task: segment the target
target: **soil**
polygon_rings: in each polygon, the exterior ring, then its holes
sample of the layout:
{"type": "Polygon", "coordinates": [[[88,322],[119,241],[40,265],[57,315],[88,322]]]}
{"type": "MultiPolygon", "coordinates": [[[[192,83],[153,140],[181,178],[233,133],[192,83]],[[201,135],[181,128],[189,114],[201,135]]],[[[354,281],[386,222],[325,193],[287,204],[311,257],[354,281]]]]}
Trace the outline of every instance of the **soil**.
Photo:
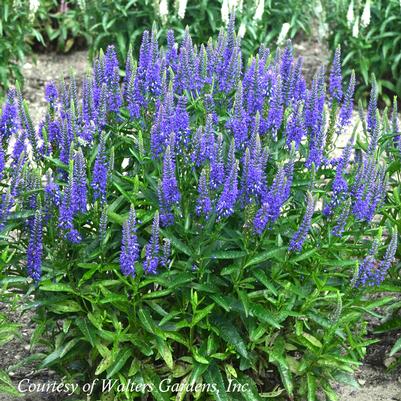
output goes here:
{"type": "MultiPolygon", "coordinates": [[[[5,314],[10,322],[19,324],[21,328],[19,336],[13,339],[0,349],[1,354],[0,363],[0,370],[7,371],[14,385],[17,387],[19,382],[24,379],[28,379],[35,384],[44,384],[56,381],[60,383],[60,378],[52,371],[48,369],[38,369],[36,362],[22,362],[27,358],[36,353],[40,353],[40,348],[30,349],[30,341],[36,325],[32,322],[33,312],[24,312],[22,308],[22,301],[15,306],[0,303],[0,313],[5,314]]],[[[0,393],[0,401],[9,401],[19,399],[25,401],[55,401],[60,398],[50,393],[33,393],[23,397],[15,397],[0,393]]]]}
{"type": "Polygon", "coordinates": [[[58,83],[63,79],[68,82],[72,73],[74,74],[78,87],[90,66],[88,59],[88,53],[85,51],[77,51],[66,55],[51,53],[38,54],[33,58],[28,59],[26,63],[22,65],[22,73],[24,77],[23,95],[29,106],[31,117],[34,123],[38,124],[45,114],[46,109],[46,105],[44,97],[44,88],[46,83],[52,81],[58,83]]]}
{"type": "MultiPolygon", "coordinates": [[[[398,336],[384,336],[378,343],[371,346],[363,364],[356,375],[360,388],[356,389],[345,385],[336,385],[340,401],[401,401],[401,369],[389,373],[386,367],[391,361],[388,356],[391,348],[398,336]]],[[[85,51],[79,51],[66,55],[60,55],[52,53],[36,55],[36,62],[32,59],[23,65],[22,69],[25,79],[23,93],[28,103],[33,121],[37,124],[44,115],[46,107],[44,100],[44,86],[47,81],[58,81],[62,78],[68,80],[72,68],[75,73],[78,86],[90,65],[85,51]]],[[[21,324],[21,337],[10,342],[0,350],[0,369],[8,370],[15,385],[23,378],[29,378],[35,383],[47,383],[61,380],[55,373],[46,369],[37,370],[33,362],[14,368],[17,363],[31,355],[29,342],[35,326],[31,321],[32,313],[22,313],[21,304],[16,308],[10,308],[0,302],[0,312],[7,314],[11,320],[21,324]]],[[[327,64],[328,58],[328,51],[322,50],[321,43],[308,41],[294,44],[295,52],[304,57],[304,67],[308,82],[320,64],[327,64]]],[[[35,393],[18,398],[0,394],[0,401],[10,401],[16,399],[27,401],[50,401],[63,399],[58,395],[47,393],[35,393]]],[[[371,322],[370,329],[372,330],[375,322],[371,322]]]]}

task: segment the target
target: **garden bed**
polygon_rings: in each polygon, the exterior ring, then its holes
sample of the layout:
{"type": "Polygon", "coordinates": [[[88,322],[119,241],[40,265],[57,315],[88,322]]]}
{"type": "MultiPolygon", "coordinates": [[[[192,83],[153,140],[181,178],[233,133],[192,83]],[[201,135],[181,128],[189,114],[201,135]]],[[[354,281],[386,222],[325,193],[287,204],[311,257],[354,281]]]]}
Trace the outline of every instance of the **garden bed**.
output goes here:
{"type": "MultiPolygon", "coordinates": [[[[394,342],[393,337],[385,337],[377,344],[371,346],[364,365],[360,368],[357,374],[358,383],[362,386],[359,390],[352,389],[345,386],[339,388],[340,400],[367,401],[381,401],[401,400],[401,379],[399,370],[390,374],[386,372],[385,363],[388,353],[394,342]]],[[[84,75],[88,67],[86,52],[77,52],[66,56],[62,56],[51,54],[38,55],[36,65],[29,61],[24,65],[23,70],[25,78],[24,95],[28,102],[34,122],[38,123],[46,107],[44,100],[44,83],[50,80],[56,81],[63,77],[67,79],[70,72],[70,67],[74,66],[78,83],[84,75]]],[[[0,363],[0,369],[5,369],[15,364],[30,354],[29,347],[29,341],[34,328],[31,322],[31,313],[22,314],[20,309],[6,311],[12,321],[22,323],[21,339],[17,339],[8,344],[2,352],[2,357],[0,363]]],[[[320,51],[317,45],[310,46],[306,43],[302,43],[295,46],[297,53],[304,55],[307,72],[311,73],[326,57],[326,53],[320,51]]],[[[53,372],[45,370],[34,373],[33,366],[29,365],[20,368],[10,374],[15,384],[23,378],[30,377],[35,383],[53,381],[57,379],[53,372]]],[[[34,401],[61,399],[50,394],[44,395],[35,395],[31,394],[22,399],[34,401]]],[[[0,401],[8,401],[15,398],[0,395],[0,401]]]]}

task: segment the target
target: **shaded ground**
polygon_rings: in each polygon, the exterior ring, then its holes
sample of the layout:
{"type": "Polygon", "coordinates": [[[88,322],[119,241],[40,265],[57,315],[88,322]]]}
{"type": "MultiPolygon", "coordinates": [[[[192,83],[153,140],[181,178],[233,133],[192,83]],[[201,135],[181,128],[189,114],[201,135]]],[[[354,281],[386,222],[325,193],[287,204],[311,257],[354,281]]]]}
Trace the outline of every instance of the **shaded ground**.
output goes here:
{"type": "Polygon", "coordinates": [[[23,92],[24,98],[29,105],[29,109],[33,120],[36,124],[43,118],[46,108],[46,104],[44,98],[44,89],[46,82],[53,81],[58,82],[62,79],[68,82],[70,75],[74,73],[78,86],[90,67],[86,51],[79,51],[66,55],[62,55],[54,53],[44,54],[39,54],[35,57],[36,63],[32,59],[28,59],[22,68],[22,73],[24,77],[24,85],[23,92]]]}
{"type": "MultiPolygon", "coordinates": [[[[35,326],[32,320],[33,312],[23,312],[20,304],[14,308],[4,304],[0,304],[0,312],[6,314],[10,322],[21,324],[20,336],[15,338],[0,349],[0,370],[7,370],[16,388],[21,380],[28,379],[33,383],[42,384],[60,380],[55,373],[47,369],[38,370],[35,361],[23,362],[34,354],[40,352],[40,349],[30,350],[30,342],[35,326]]],[[[56,401],[61,398],[53,394],[45,393],[34,393],[18,398],[0,393],[0,401],[22,400],[23,401],[56,401]]]]}
{"type": "MultiPolygon", "coordinates": [[[[364,364],[357,373],[357,378],[361,389],[355,389],[345,386],[337,386],[340,401],[401,401],[401,371],[387,373],[385,366],[388,362],[388,353],[398,336],[389,336],[381,339],[380,343],[371,347],[364,364]]],[[[28,103],[34,123],[38,123],[44,114],[45,109],[44,94],[44,86],[47,81],[52,80],[57,81],[63,78],[67,81],[72,68],[75,72],[78,85],[89,66],[86,51],[80,51],[68,55],[42,54],[38,55],[36,64],[29,61],[23,66],[23,73],[25,77],[24,96],[28,103]]],[[[20,309],[13,310],[7,309],[6,311],[13,321],[22,323],[21,338],[13,340],[0,350],[0,369],[8,369],[30,355],[29,342],[35,326],[31,323],[31,313],[22,314],[20,309]]],[[[304,68],[309,82],[311,77],[321,63],[327,63],[328,54],[318,42],[302,42],[294,45],[295,52],[304,57],[304,68]]],[[[31,378],[34,383],[46,383],[60,380],[54,373],[48,370],[35,371],[32,363],[10,369],[10,374],[15,384],[24,378],[31,378]]],[[[60,395],[48,394],[31,394],[18,399],[25,401],[50,401],[63,399],[60,395]]],[[[18,398],[0,395],[0,401],[10,401],[18,398]]],[[[5,310],[5,306],[0,305],[0,312],[5,310]]]]}

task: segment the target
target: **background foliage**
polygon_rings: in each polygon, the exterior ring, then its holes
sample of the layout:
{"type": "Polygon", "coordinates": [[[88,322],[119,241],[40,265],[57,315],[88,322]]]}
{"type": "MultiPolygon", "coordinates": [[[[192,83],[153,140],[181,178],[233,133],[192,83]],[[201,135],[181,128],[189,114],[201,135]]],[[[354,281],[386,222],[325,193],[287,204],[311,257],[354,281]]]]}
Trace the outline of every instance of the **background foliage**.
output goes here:
{"type": "Polygon", "coordinates": [[[32,47],[67,52],[74,48],[89,46],[91,58],[101,49],[110,44],[116,44],[121,60],[126,56],[130,43],[136,48],[144,28],[149,29],[155,21],[159,28],[158,36],[164,39],[167,25],[174,28],[177,38],[181,38],[187,25],[198,43],[206,43],[209,37],[215,35],[228,18],[228,10],[232,7],[236,8],[239,31],[242,37],[245,54],[252,54],[261,43],[268,45],[301,35],[305,38],[318,38],[323,44],[327,43],[332,53],[340,43],[344,56],[343,61],[347,77],[354,69],[361,78],[358,95],[366,100],[368,92],[370,74],[374,73],[377,78],[379,92],[387,104],[391,103],[392,95],[400,92],[401,88],[401,29],[400,4],[398,0],[310,0],[306,1],[294,0],[286,1],[284,6],[279,0],[218,0],[187,1],[157,0],[65,0],[33,0],[29,1],[5,0],[0,9],[0,35],[5,39],[1,41],[0,86],[8,87],[8,79],[21,78],[18,67],[25,55],[30,53],[32,47]]]}
{"type": "Polygon", "coordinates": [[[31,46],[33,41],[43,43],[43,38],[40,31],[35,26],[35,9],[30,8],[30,3],[26,1],[5,0],[0,2],[0,100],[2,97],[1,88],[7,88],[10,81],[14,81],[16,78],[21,79],[20,69],[21,65],[24,61],[26,55],[31,53],[31,46]]]}
{"type": "Polygon", "coordinates": [[[369,92],[370,74],[375,74],[379,90],[383,99],[389,106],[392,102],[392,95],[401,93],[401,3],[397,0],[375,0],[363,2],[359,1],[332,1],[328,0],[326,6],[327,22],[330,28],[329,39],[329,47],[334,50],[340,43],[344,56],[343,64],[345,68],[345,73],[348,77],[354,69],[360,77],[361,81],[358,90],[358,95],[366,98],[369,92]]]}

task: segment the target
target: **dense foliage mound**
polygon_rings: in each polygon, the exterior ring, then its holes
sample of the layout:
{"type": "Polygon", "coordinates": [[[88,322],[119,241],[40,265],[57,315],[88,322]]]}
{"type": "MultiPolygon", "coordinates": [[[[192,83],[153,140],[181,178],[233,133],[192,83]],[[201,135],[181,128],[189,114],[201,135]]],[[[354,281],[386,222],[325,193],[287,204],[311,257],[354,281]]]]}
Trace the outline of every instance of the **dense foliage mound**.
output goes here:
{"type": "MultiPolygon", "coordinates": [[[[331,385],[336,381],[352,382],[352,375],[367,347],[365,314],[388,300],[368,301],[365,297],[367,289],[382,282],[393,261],[397,246],[397,232],[390,222],[391,208],[386,196],[390,174],[382,152],[399,152],[396,111],[391,124],[376,111],[377,95],[374,85],[362,137],[350,134],[355,76],[343,87],[339,49],[334,58],[327,87],[325,69],[320,67],[310,87],[302,75],[302,59],[294,59],[291,44],[272,55],[262,46],[257,55],[244,62],[232,17],[227,31],[200,47],[194,46],[188,32],[179,46],[169,31],[166,49],[159,48],[155,33],[144,33],[138,63],[128,56],[123,82],[113,46],[95,60],[92,71],[83,82],[81,96],[74,78],[58,87],[52,82],[46,87],[47,113],[36,131],[19,90],[11,90],[2,111],[0,161],[2,199],[1,204],[3,282],[35,295],[29,306],[37,310],[37,327],[32,343],[44,342],[51,350],[41,364],[59,370],[70,379],[85,381],[94,377],[118,379],[120,383],[147,383],[153,400],[181,399],[254,400],[263,396],[315,400],[319,391],[331,400],[337,399],[331,385]],[[346,135],[344,149],[335,145],[346,135]]],[[[139,399],[142,394],[127,387],[121,391],[113,390],[115,399],[139,399]]]]}

